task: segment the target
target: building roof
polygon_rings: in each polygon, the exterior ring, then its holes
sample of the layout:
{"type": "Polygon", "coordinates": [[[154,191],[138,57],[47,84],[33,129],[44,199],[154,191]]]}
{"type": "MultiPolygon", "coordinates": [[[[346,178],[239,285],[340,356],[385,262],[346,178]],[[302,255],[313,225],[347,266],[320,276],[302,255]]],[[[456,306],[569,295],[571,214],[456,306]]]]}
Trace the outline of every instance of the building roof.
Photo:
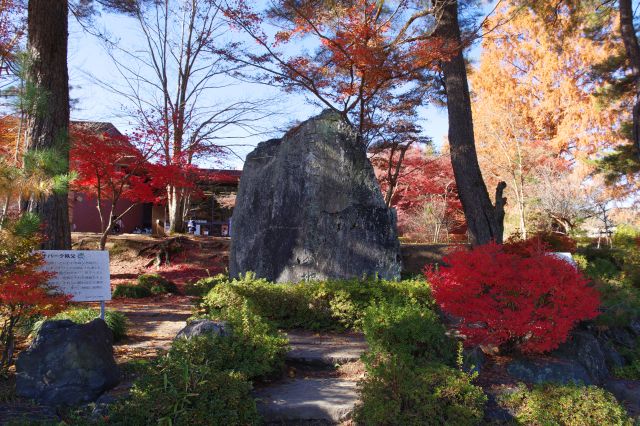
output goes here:
{"type": "Polygon", "coordinates": [[[217,169],[200,169],[201,172],[204,179],[205,180],[211,183],[223,184],[238,185],[242,172],[241,170],[217,169]]]}

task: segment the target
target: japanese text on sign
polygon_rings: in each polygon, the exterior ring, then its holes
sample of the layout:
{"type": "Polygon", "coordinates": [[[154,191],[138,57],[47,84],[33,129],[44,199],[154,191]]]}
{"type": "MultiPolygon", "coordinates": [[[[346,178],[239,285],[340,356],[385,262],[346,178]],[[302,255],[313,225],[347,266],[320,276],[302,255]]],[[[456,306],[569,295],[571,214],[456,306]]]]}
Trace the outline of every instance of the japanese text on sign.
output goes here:
{"type": "Polygon", "coordinates": [[[107,301],[111,299],[109,264],[108,251],[49,250],[42,250],[45,261],[44,270],[55,273],[54,277],[50,280],[50,284],[56,287],[62,292],[72,296],[72,301],[78,302],[99,301],[107,301]]]}

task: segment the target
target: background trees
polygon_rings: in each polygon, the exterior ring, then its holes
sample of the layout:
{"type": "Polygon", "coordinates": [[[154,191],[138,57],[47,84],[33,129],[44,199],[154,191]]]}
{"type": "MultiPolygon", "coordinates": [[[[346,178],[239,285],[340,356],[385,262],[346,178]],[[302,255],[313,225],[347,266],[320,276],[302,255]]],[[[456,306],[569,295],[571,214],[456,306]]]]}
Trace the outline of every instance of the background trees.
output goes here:
{"type": "MultiPolygon", "coordinates": [[[[479,66],[474,70],[471,79],[477,139],[482,168],[489,181],[506,180],[509,184],[510,204],[521,236],[525,238],[529,227],[546,224],[561,232],[571,232],[576,225],[591,215],[593,203],[585,195],[590,187],[600,184],[590,176],[596,171],[597,161],[625,142],[621,132],[625,115],[621,102],[602,106],[600,95],[607,87],[607,83],[590,72],[593,64],[602,63],[619,49],[618,38],[614,30],[615,16],[609,15],[608,19],[598,21],[607,29],[597,40],[586,36],[590,22],[575,20],[576,16],[566,9],[557,10],[553,25],[546,25],[546,15],[533,9],[506,5],[494,15],[492,22],[503,22],[485,37],[479,66]],[[502,89],[496,91],[496,81],[502,89]]],[[[609,197],[620,196],[609,190],[609,197]]]]}
{"type": "MultiPolygon", "coordinates": [[[[136,2],[128,9],[141,36],[140,43],[126,43],[111,39],[106,31],[102,33],[106,48],[121,77],[121,84],[113,82],[98,82],[123,97],[130,112],[135,115],[140,128],[157,130],[152,151],[154,160],[168,168],[187,168],[200,158],[215,159],[228,152],[219,133],[237,128],[250,132],[255,130],[256,122],[269,114],[264,100],[221,100],[215,90],[228,85],[230,81],[222,79],[232,71],[217,51],[222,47],[222,38],[227,29],[218,7],[212,1],[198,0],[178,1],[166,0],[158,2],[136,2]]],[[[183,231],[183,220],[190,193],[186,187],[175,186],[169,179],[165,190],[169,214],[170,232],[183,231]]]]}

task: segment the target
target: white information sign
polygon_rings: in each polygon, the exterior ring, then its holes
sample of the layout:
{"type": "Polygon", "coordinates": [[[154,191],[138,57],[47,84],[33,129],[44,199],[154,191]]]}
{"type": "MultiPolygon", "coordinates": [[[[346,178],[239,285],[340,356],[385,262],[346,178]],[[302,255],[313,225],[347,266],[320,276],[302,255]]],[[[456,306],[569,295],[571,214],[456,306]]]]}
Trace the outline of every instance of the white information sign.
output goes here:
{"type": "Polygon", "coordinates": [[[111,300],[111,295],[109,265],[109,251],[51,250],[42,250],[45,261],[43,270],[54,272],[55,276],[50,280],[50,284],[57,287],[62,292],[72,296],[71,300],[75,302],[106,301],[111,300]]]}

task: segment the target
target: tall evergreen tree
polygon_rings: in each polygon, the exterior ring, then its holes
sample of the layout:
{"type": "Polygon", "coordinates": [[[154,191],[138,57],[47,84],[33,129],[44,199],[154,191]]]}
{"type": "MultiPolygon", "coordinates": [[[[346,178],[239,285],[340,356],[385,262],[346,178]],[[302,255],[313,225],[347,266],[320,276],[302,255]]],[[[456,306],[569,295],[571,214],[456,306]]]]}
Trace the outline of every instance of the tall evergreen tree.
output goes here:
{"type": "MultiPolygon", "coordinates": [[[[62,160],[56,162],[59,168],[68,169],[69,88],[67,62],[68,20],[68,5],[67,1],[29,0],[27,24],[28,32],[28,50],[32,60],[27,73],[29,81],[37,87],[42,102],[34,103],[41,106],[28,112],[27,129],[27,145],[30,150],[45,151],[62,160]]],[[[48,249],[71,249],[71,242],[67,191],[61,190],[44,197],[33,199],[31,209],[38,214],[44,225],[44,232],[47,238],[42,247],[48,249]]],[[[66,170],[55,170],[55,175],[66,170]]]]}
{"type": "Polygon", "coordinates": [[[457,48],[457,53],[448,61],[443,63],[442,70],[446,94],[449,123],[448,134],[451,158],[455,179],[470,235],[474,244],[485,244],[491,241],[502,242],[503,235],[504,199],[502,195],[505,184],[501,183],[496,191],[496,206],[492,205],[479,165],[475,145],[472,113],[465,61],[463,55],[463,44],[458,15],[458,0],[439,0],[434,2],[434,6],[440,10],[435,36],[444,38],[449,44],[457,48]]]}

